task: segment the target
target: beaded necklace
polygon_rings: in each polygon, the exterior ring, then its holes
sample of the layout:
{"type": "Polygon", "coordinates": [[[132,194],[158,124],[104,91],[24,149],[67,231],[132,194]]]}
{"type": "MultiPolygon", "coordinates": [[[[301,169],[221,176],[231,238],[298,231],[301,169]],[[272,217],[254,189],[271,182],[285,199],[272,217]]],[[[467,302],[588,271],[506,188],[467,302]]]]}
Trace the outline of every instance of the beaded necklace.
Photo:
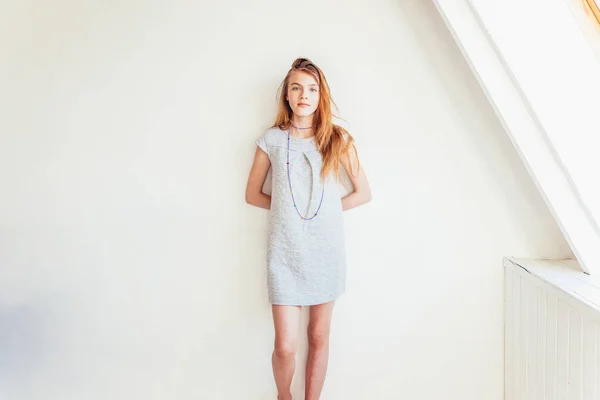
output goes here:
{"type": "MultiPolygon", "coordinates": [[[[302,215],[298,210],[293,193],[290,172],[290,167],[289,156],[290,150],[289,146],[290,140],[290,133],[288,127],[287,134],[288,138],[287,143],[287,171],[289,186],[294,208],[299,216],[300,216],[302,220],[312,220],[317,216],[322,204],[324,192],[324,184],[322,188],[322,193],[319,205],[315,213],[312,217],[308,218],[302,215]]],[[[309,129],[313,127],[303,128],[299,128],[292,124],[296,129],[309,129]]]]}

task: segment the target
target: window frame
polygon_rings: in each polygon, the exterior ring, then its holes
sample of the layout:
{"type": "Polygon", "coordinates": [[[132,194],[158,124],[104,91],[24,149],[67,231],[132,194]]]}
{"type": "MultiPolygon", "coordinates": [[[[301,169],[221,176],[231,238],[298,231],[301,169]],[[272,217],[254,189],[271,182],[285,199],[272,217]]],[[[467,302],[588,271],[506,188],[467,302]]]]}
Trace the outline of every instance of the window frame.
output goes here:
{"type": "Polygon", "coordinates": [[[587,8],[597,23],[598,24],[600,25],[600,8],[598,4],[597,4],[595,0],[582,0],[582,2],[587,8]]]}
{"type": "Polygon", "coordinates": [[[555,20],[539,23],[539,1],[531,0],[497,2],[490,0],[433,0],[436,6],[496,112],[505,129],[583,270],[587,274],[600,273],[600,201],[600,193],[595,191],[593,177],[585,168],[584,162],[592,157],[591,147],[586,147],[587,140],[585,129],[592,129],[591,99],[600,99],[600,74],[594,75],[589,72],[600,65],[586,39],[572,17],[564,0],[546,0],[544,6],[550,9],[544,16],[555,16],[555,20]],[[533,56],[524,47],[526,42],[533,43],[531,38],[539,38],[541,34],[554,35],[558,40],[533,56]],[[553,51],[570,52],[574,58],[553,64],[553,51]],[[575,100],[563,99],[559,96],[549,96],[548,88],[555,88],[574,96],[575,100]],[[571,87],[565,84],[571,73],[579,74],[577,84],[571,87]],[[568,41],[556,35],[556,20],[568,41]],[[531,21],[538,23],[535,31],[525,23],[531,21]],[[567,130],[569,122],[577,124],[572,132],[567,130]],[[579,69],[574,69],[574,65],[584,68],[585,74],[579,69]],[[592,81],[592,88],[587,84],[583,79],[592,81]],[[582,120],[571,121],[573,115],[582,120]],[[558,80],[553,82],[547,77],[553,77],[558,80]],[[521,25],[515,22],[520,18],[521,25]]]}

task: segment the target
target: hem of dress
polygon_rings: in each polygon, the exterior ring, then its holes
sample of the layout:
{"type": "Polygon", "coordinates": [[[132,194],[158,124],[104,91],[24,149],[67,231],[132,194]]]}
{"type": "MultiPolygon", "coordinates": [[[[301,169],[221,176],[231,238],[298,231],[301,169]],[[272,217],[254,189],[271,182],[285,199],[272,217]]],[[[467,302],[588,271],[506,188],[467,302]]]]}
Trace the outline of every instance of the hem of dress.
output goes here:
{"type": "Polygon", "coordinates": [[[323,304],[335,301],[341,297],[345,292],[344,291],[334,296],[323,300],[301,301],[294,301],[290,300],[286,301],[270,301],[270,305],[276,305],[299,306],[309,306],[323,304]]]}

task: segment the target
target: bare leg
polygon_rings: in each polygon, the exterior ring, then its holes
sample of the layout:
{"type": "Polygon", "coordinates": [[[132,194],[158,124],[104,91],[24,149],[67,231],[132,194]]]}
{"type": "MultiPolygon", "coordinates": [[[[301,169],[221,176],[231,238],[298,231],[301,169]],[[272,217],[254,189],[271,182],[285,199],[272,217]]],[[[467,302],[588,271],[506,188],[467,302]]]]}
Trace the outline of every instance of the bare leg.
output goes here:
{"type": "Polygon", "coordinates": [[[275,333],[275,337],[274,350],[272,356],[272,362],[274,377],[278,392],[277,400],[292,400],[290,388],[295,368],[295,357],[298,345],[298,333],[299,321],[301,306],[295,306],[272,305],[275,333]]]}
{"type": "Polygon", "coordinates": [[[330,328],[334,302],[330,302],[322,304],[310,306],[310,320],[308,328],[308,336],[309,346],[306,370],[305,393],[305,400],[319,400],[325,379],[329,356],[329,340],[330,328]]]}

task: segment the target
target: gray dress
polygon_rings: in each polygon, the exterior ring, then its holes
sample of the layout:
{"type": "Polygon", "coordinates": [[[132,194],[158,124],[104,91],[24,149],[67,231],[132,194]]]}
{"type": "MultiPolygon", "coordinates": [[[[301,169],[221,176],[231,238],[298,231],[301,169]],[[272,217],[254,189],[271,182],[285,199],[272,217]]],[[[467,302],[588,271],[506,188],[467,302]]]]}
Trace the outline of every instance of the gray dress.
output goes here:
{"type": "Polygon", "coordinates": [[[287,171],[287,132],[273,127],[255,142],[267,154],[271,162],[272,180],[271,208],[269,212],[269,229],[267,257],[267,280],[269,300],[270,304],[287,305],[315,305],[335,300],[345,291],[346,269],[344,227],[340,188],[333,171],[323,183],[320,177],[322,162],[322,157],[316,146],[315,138],[300,139],[290,136],[290,152],[289,156],[291,184],[298,211],[294,208],[287,171]],[[322,203],[317,216],[310,220],[303,220],[298,213],[307,218],[312,217],[319,206],[322,197],[322,203]]]}

